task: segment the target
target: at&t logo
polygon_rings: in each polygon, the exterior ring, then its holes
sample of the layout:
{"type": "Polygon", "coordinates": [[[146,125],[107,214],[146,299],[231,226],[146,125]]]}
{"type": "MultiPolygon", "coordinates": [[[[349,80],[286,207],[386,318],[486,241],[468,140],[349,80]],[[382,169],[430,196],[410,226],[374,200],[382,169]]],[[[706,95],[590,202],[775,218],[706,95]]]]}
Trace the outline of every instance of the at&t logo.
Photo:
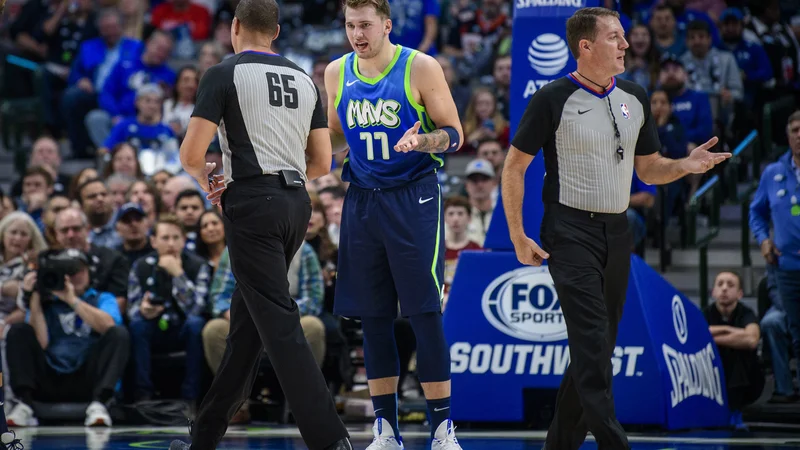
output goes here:
{"type": "Polygon", "coordinates": [[[686,344],[688,337],[688,330],[686,312],[681,298],[677,295],[673,296],[671,308],[673,324],[676,335],[680,344],[686,344]]]}
{"type": "Polygon", "coordinates": [[[532,95],[540,88],[552,81],[551,77],[558,75],[566,66],[569,61],[570,56],[570,52],[567,44],[561,36],[553,33],[545,33],[536,37],[531,43],[528,49],[528,59],[531,66],[536,72],[536,75],[548,78],[540,79],[533,79],[529,80],[525,88],[523,95],[526,99],[532,95]]]}
{"type": "Polygon", "coordinates": [[[547,267],[524,267],[504,274],[493,281],[484,292],[482,300],[483,313],[489,322],[498,330],[510,336],[520,339],[537,342],[547,342],[560,341],[567,338],[567,332],[555,287],[547,267]]]}

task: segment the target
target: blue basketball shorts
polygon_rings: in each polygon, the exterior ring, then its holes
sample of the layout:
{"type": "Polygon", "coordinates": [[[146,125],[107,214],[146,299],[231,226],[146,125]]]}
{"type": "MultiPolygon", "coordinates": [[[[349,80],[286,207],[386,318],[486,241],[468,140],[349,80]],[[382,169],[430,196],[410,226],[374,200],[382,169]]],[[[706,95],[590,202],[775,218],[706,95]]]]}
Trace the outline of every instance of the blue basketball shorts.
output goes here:
{"type": "Polygon", "coordinates": [[[398,317],[398,304],[401,315],[406,317],[423,313],[441,311],[443,289],[445,244],[444,239],[443,202],[436,174],[431,174],[401,187],[385,190],[364,189],[351,185],[344,200],[340,230],[339,255],[334,306],[335,314],[348,318],[371,317],[398,317]]]}

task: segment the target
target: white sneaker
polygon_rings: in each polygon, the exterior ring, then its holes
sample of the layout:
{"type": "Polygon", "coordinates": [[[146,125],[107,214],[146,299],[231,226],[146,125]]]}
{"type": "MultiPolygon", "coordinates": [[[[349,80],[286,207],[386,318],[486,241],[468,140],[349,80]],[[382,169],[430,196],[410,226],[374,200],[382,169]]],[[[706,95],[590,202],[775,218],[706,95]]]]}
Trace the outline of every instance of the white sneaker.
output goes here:
{"type": "Polygon", "coordinates": [[[431,450],[462,450],[462,447],[459,445],[454,432],[455,428],[451,419],[447,419],[439,425],[434,434],[434,438],[432,441],[431,450]]]}
{"type": "Polygon", "coordinates": [[[404,448],[403,444],[396,439],[392,428],[389,422],[385,419],[381,418],[377,418],[372,428],[374,437],[373,442],[365,450],[403,450],[404,448]]]}
{"type": "Polygon", "coordinates": [[[38,420],[35,416],[32,408],[25,403],[19,402],[13,408],[6,418],[8,426],[21,427],[35,427],[39,425],[38,420]]]}
{"type": "Polygon", "coordinates": [[[87,407],[86,412],[85,426],[89,427],[94,426],[111,426],[112,422],[111,418],[105,406],[101,402],[94,401],[87,407]]]}

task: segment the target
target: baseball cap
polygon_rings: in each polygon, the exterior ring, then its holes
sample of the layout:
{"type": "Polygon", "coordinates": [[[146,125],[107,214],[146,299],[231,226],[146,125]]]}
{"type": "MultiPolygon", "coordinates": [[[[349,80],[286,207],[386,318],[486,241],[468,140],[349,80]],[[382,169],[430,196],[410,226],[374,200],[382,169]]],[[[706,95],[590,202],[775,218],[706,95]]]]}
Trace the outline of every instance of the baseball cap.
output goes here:
{"type": "Polygon", "coordinates": [[[728,20],[744,21],[744,14],[739,8],[731,7],[724,10],[721,14],[719,20],[721,22],[728,20]]]}
{"type": "Polygon", "coordinates": [[[677,55],[671,54],[665,54],[661,59],[660,64],[660,68],[664,68],[666,66],[670,64],[674,64],[679,66],[684,67],[683,62],[679,59],[677,55]]]}
{"type": "Polygon", "coordinates": [[[128,202],[121,207],[117,216],[117,220],[121,219],[127,215],[132,214],[137,214],[142,217],[146,216],[144,211],[139,204],[132,202],[128,202]]]}
{"type": "Polygon", "coordinates": [[[148,95],[156,95],[163,99],[164,95],[164,91],[158,84],[152,83],[148,83],[143,85],[136,90],[136,97],[137,99],[143,96],[148,95]]]}
{"type": "Polygon", "coordinates": [[[471,175],[480,174],[492,178],[496,176],[494,169],[491,163],[484,159],[475,159],[469,163],[466,169],[465,173],[465,177],[470,177],[471,175]]]}

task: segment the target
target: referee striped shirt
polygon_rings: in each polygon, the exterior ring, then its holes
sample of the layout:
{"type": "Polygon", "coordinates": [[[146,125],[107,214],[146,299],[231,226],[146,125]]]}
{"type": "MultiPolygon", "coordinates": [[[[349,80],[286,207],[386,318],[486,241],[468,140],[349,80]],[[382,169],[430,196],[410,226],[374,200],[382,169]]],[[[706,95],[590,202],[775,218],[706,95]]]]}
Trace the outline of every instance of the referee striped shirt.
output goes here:
{"type": "Polygon", "coordinates": [[[309,130],[327,127],[327,120],[323,111],[320,93],[310,77],[294,63],[279,55],[248,51],[238,54],[209,69],[203,76],[199,85],[195,107],[192,116],[204,118],[218,125],[218,135],[223,157],[224,172],[226,185],[233,181],[265,174],[274,174],[282,170],[295,170],[306,176],[306,151],[309,130]]]}
{"type": "Polygon", "coordinates": [[[645,90],[633,82],[615,79],[605,94],[601,94],[568,75],[548,84],[534,94],[529,103],[512,142],[513,147],[535,156],[541,148],[544,153],[546,173],[542,195],[544,203],[560,203],[571,208],[600,213],[622,213],[628,209],[635,155],[647,155],[661,150],[655,120],[651,117],[649,101],[645,90]],[[621,144],[625,155],[621,159],[617,150],[621,144]],[[619,140],[616,136],[614,122],[619,130],[619,140]]]}

